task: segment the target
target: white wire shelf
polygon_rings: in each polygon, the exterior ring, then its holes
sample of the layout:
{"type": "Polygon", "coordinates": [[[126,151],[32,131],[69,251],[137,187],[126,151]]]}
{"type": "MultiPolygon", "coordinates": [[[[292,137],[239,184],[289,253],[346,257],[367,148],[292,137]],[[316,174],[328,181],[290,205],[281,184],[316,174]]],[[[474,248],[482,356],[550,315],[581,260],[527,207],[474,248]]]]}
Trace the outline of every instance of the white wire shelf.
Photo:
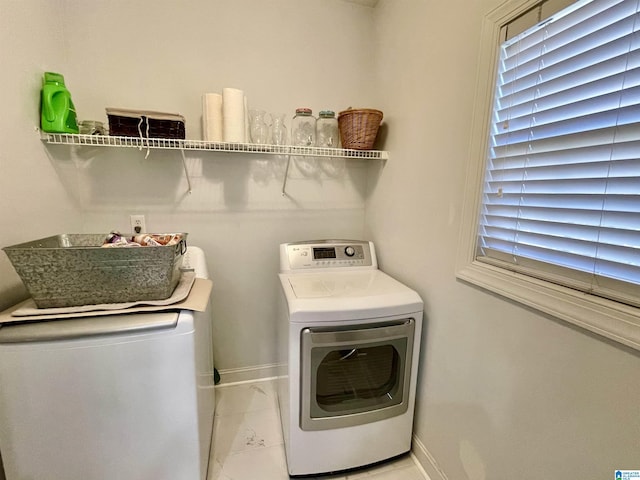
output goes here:
{"type": "Polygon", "coordinates": [[[197,140],[191,140],[131,137],[102,135],[50,133],[40,132],[42,140],[49,144],[56,144],[78,146],[99,146],[124,148],[153,149],[193,150],[217,152],[280,155],[288,155],[322,157],[364,159],[373,159],[388,160],[388,152],[376,150],[357,150],[333,148],[261,144],[213,142],[197,140]]]}

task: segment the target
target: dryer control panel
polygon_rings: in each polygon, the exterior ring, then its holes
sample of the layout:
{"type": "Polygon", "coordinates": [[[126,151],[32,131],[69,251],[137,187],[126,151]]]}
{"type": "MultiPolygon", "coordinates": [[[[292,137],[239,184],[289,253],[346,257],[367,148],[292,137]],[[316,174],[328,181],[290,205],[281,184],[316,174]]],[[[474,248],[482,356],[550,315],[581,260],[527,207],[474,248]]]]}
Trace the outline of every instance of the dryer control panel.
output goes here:
{"type": "Polygon", "coordinates": [[[280,261],[281,271],[287,271],[305,269],[340,268],[359,267],[377,268],[377,261],[374,247],[372,242],[355,240],[318,240],[314,241],[289,243],[280,245],[280,261]]]}

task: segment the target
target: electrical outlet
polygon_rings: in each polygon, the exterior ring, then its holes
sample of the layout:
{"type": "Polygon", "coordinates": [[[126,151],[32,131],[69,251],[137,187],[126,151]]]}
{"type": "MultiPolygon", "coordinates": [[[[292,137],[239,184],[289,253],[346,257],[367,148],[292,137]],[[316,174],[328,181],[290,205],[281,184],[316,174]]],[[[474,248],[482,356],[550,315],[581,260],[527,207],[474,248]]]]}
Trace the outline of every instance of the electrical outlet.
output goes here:
{"type": "Polygon", "coordinates": [[[137,234],[146,232],[145,216],[143,215],[130,215],[131,232],[137,234]]]}

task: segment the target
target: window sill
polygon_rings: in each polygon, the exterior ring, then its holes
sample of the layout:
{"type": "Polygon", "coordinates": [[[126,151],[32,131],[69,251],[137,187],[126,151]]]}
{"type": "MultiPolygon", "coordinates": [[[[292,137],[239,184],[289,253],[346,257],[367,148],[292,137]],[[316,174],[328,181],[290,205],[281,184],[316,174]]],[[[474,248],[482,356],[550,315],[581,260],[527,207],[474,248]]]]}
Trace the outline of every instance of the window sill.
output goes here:
{"type": "Polygon", "coordinates": [[[640,309],[629,306],[516,273],[475,261],[457,271],[457,278],[475,285],[550,315],[640,351],[640,309]]]}

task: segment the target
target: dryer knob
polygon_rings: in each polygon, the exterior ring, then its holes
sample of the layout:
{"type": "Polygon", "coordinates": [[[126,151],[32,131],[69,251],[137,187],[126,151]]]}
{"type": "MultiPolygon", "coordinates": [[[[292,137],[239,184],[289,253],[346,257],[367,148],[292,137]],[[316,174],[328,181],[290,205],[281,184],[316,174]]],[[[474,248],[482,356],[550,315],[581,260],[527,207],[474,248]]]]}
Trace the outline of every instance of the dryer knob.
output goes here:
{"type": "Polygon", "coordinates": [[[344,251],[346,255],[350,257],[354,256],[355,252],[355,249],[351,246],[347,246],[344,251]]]}

